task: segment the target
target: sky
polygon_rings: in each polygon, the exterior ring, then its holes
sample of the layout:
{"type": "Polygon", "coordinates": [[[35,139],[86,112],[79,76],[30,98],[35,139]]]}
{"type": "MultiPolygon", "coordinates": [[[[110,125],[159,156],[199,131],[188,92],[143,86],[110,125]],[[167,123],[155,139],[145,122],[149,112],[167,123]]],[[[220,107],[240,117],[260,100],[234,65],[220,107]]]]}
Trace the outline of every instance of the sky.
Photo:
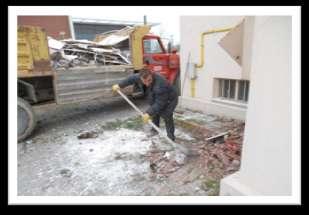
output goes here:
{"type": "Polygon", "coordinates": [[[116,13],[117,9],[111,10],[107,7],[102,7],[100,14],[90,13],[85,13],[74,15],[72,15],[72,18],[86,18],[103,19],[116,20],[123,21],[121,20],[130,21],[136,21],[143,22],[145,14],[147,18],[147,22],[154,23],[161,23],[159,25],[152,27],[151,32],[157,35],[173,40],[174,44],[180,43],[180,38],[179,19],[180,15],[171,15],[167,18],[159,14],[150,14],[142,10],[142,11],[129,10],[124,13],[116,13]]]}
{"type": "Polygon", "coordinates": [[[185,16],[240,16],[260,14],[265,15],[269,14],[274,15],[281,12],[278,8],[284,11],[284,7],[273,6],[275,7],[268,6],[266,7],[252,7],[244,6],[240,7],[218,6],[30,6],[26,7],[18,6],[14,7],[11,7],[9,12],[14,10],[14,14],[25,15],[68,15],[74,18],[86,18],[105,19],[133,21],[138,21],[143,22],[144,15],[148,16],[146,21],[150,22],[161,23],[161,25],[152,28],[151,32],[152,32],[162,37],[166,37],[170,39],[172,35],[174,44],[180,43],[180,17],[185,16]]]}

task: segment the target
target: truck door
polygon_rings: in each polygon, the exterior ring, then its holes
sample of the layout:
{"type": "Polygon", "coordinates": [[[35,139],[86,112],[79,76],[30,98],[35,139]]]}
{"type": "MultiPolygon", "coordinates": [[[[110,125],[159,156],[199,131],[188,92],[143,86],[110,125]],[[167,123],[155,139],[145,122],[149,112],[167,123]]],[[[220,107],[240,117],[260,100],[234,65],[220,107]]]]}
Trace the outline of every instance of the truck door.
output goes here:
{"type": "Polygon", "coordinates": [[[165,77],[168,78],[169,69],[168,65],[169,61],[169,55],[164,48],[164,47],[159,38],[154,36],[155,37],[148,37],[150,36],[143,38],[143,52],[144,50],[143,60],[144,64],[147,64],[152,71],[157,72],[158,72],[165,77]]]}

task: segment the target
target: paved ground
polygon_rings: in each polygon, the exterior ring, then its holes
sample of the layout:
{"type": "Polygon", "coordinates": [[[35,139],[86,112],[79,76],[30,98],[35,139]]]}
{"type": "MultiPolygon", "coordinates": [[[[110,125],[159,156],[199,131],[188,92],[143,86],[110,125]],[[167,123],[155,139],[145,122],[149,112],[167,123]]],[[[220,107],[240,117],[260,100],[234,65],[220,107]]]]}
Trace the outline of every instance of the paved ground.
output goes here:
{"type": "MultiPolygon", "coordinates": [[[[199,156],[193,157],[182,157],[182,154],[174,150],[166,152],[159,149],[167,149],[162,139],[157,136],[147,137],[150,128],[142,123],[134,110],[124,101],[117,99],[106,101],[97,100],[84,104],[73,104],[61,106],[47,105],[35,108],[39,122],[37,129],[29,139],[18,144],[18,195],[107,195],[218,195],[218,178],[223,177],[223,173],[217,177],[208,177],[211,175],[208,171],[205,155],[212,157],[204,148],[205,144],[200,137],[195,136],[196,132],[191,132],[177,125],[176,134],[178,143],[184,144],[199,151],[199,156]],[[79,139],[78,136],[84,132],[92,132],[94,137],[79,139]]],[[[217,125],[218,129],[224,127],[210,116],[204,119],[205,123],[212,121],[211,125],[217,125]]],[[[142,100],[133,101],[144,111],[147,107],[146,102],[142,100]]],[[[180,115],[179,119],[192,118],[192,112],[185,115],[180,115]]],[[[234,172],[239,166],[239,162],[233,170],[234,172]]],[[[196,114],[200,120],[202,115],[196,114]]],[[[212,165],[220,166],[212,161],[212,165]]]]}

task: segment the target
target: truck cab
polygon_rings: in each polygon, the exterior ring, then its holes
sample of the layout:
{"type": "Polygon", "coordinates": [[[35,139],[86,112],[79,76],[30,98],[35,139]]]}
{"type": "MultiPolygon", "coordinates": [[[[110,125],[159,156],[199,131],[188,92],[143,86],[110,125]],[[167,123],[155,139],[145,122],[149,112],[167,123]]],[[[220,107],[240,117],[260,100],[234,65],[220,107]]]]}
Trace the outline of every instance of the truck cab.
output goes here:
{"type": "Polygon", "coordinates": [[[151,71],[156,72],[158,72],[166,78],[170,84],[174,84],[176,80],[177,76],[179,72],[179,55],[178,55],[176,50],[166,50],[162,42],[160,37],[155,35],[149,34],[148,34],[143,37],[143,61],[151,71]]]}

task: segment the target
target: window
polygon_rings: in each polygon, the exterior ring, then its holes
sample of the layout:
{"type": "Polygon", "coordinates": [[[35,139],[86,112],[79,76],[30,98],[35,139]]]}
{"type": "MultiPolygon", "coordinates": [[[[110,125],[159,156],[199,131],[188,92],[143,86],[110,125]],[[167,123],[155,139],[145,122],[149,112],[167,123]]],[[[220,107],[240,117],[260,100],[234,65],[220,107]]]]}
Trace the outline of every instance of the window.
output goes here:
{"type": "Polygon", "coordinates": [[[234,99],[235,97],[235,89],[236,81],[234,80],[228,80],[220,79],[219,81],[220,85],[219,90],[220,88],[219,96],[222,97],[230,99],[234,99]]]}
{"type": "Polygon", "coordinates": [[[248,101],[249,85],[249,81],[244,80],[240,80],[242,81],[239,81],[238,88],[238,100],[244,101],[248,101]]]}
{"type": "Polygon", "coordinates": [[[245,80],[237,80],[223,79],[219,79],[219,86],[218,91],[219,89],[218,96],[221,98],[232,100],[247,102],[248,101],[249,87],[249,81],[245,80]]]}
{"type": "Polygon", "coordinates": [[[161,53],[163,52],[160,45],[159,41],[156,39],[147,39],[149,40],[144,40],[144,53],[148,54],[161,53]]]}

